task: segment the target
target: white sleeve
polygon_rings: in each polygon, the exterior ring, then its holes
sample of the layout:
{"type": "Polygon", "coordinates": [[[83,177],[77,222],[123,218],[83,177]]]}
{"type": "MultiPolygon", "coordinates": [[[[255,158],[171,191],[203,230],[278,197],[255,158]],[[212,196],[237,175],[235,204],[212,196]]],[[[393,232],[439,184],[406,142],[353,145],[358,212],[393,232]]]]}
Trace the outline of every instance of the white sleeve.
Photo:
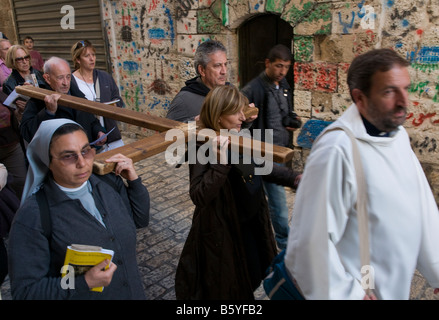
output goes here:
{"type": "Polygon", "coordinates": [[[0,190],[2,190],[5,186],[7,183],[8,172],[4,164],[0,163],[0,190]]]}
{"type": "Polygon", "coordinates": [[[420,193],[423,197],[422,202],[422,212],[421,216],[422,220],[421,245],[417,264],[417,268],[433,288],[439,288],[439,252],[438,248],[439,238],[439,214],[437,205],[430,187],[420,164],[418,167],[420,184],[423,189],[420,193]]]}

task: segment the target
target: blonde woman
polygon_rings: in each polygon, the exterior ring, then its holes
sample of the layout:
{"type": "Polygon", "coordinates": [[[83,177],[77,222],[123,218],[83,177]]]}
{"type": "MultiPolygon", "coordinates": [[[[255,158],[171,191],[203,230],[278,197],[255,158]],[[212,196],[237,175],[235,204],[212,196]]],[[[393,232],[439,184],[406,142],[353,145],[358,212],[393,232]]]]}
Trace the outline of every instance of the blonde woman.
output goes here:
{"type": "MultiPolygon", "coordinates": [[[[221,300],[254,299],[253,293],[259,286],[267,268],[277,252],[262,181],[266,179],[295,189],[300,174],[287,167],[273,166],[273,172],[264,176],[254,174],[255,163],[207,162],[197,158],[195,164],[189,164],[190,174],[190,197],[195,205],[195,209],[191,228],[179,261],[176,274],[175,287],[177,299],[189,300],[210,299],[221,300]]],[[[207,95],[200,113],[200,120],[206,128],[217,130],[226,129],[239,134],[245,117],[243,111],[248,105],[248,100],[232,85],[215,86],[207,95]]],[[[220,136],[217,143],[226,148],[229,139],[220,136]]]]}
{"type": "MultiPolygon", "coordinates": [[[[71,53],[75,71],[71,80],[71,94],[80,97],[84,97],[89,100],[103,103],[115,101],[117,106],[123,108],[124,103],[120,95],[119,90],[113,78],[106,72],[102,70],[96,69],[96,50],[92,44],[86,40],[80,40],[72,46],[71,53]]],[[[101,124],[107,132],[111,131],[107,138],[107,142],[99,152],[107,151],[124,145],[117,123],[114,119],[99,117],[101,124]]]]}
{"type": "MultiPolygon", "coordinates": [[[[8,95],[13,92],[16,86],[30,84],[45,88],[49,88],[43,77],[42,73],[32,67],[32,60],[29,51],[24,46],[18,45],[12,45],[7,53],[5,62],[7,67],[12,69],[12,72],[3,84],[3,92],[8,95]],[[33,79],[32,75],[34,75],[37,83],[33,83],[33,79]]],[[[18,118],[24,111],[26,101],[19,98],[16,102],[18,113],[18,118]]]]}

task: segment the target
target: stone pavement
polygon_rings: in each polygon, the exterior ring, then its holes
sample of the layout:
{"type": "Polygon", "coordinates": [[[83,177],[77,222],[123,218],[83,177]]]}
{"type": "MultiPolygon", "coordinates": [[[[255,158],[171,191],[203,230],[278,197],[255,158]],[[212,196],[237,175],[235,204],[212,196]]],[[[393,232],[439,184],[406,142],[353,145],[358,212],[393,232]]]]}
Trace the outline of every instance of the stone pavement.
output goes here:
{"type": "MultiPolygon", "coordinates": [[[[194,207],[189,197],[188,165],[184,164],[179,169],[166,163],[164,152],[137,163],[136,167],[143,182],[149,190],[151,198],[151,215],[149,227],[138,230],[138,243],[137,247],[139,267],[142,279],[148,299],[153,300],[175,300],[174,283],[175,272],[179,257],[191,225],[192,215],[194,207]]],[[[420,274],[416,273],[414,277],[411,298],[417,300],[430,299],[438,299],[438,295],[433,295],[433,289],[428,286],[420,274]]],[[[1,293],[4,300],[11,300],[9,280],[7,278],[1,289],[1,293]]],[[[294,193],[287,187],[288,204],[291,212],[294,200],[294,193]]],[[[267,298],[261,286],[255,294],[257,300],[266,300],[267,298]]]]}

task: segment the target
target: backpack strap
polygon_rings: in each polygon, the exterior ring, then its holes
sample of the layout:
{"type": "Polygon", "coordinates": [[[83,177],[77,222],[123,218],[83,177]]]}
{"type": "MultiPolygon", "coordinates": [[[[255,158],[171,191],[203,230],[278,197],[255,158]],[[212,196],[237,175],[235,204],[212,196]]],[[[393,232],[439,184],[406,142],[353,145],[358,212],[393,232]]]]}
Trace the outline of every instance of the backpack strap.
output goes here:
{"type": "MultiPolygon", "coordinates": [[[[350,139],[352,144],[352,152],[357,184],[357,198],[356,205],[358,222],[361,265],[364,266],[370,265],[369,233],[369,220],[367,208],[367,201],[368,203],[366,180],[356,138],[350,129],[344,126],[335,126],[325,130],[314,142],[321,138],[324,134],[331,131],[340,130],[344,131],[350,139]]],[[[365,291],[368,296],[372,293],[371,288],[367,287],[365,291]]]]}
{"type": "Polygon", "coordinates": [[[42,188],[36,192],[36,197],[40,212],[40,217],[44,235],[45,235],[48,240],[50,240],[52,231],[52,226],[50,212],[47,198],[44,190],[42,186],[42,188]]]}

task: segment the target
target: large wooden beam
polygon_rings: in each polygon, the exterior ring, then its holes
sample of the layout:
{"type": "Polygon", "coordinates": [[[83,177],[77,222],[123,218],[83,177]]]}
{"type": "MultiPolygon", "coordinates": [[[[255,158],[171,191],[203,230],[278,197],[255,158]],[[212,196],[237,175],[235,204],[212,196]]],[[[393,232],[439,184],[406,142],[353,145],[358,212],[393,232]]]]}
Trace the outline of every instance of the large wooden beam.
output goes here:
{"type": "MultiPolygon", "coordinates": [[[[121,153],[130,158],[135,162],[139,161],[165,151],[172,144],[178,144],[176,137],[172,141],[169,137],[166,141],[166,132],[162,132],[112,150],[102,153],[96,155],[95,158],[93,170],[95,174],[103,175],[114,171],[115,163],[107,163],[105,160],[118,153],[121,153]]],[[[283,163],[292,159],[293,152],[288,148],[289,152],[285,153],[285,148],[274,145],[269,145],[262,142],[254,143],[255,140],[243,137],[235,137],[239,139],[238,143],[232,141],[231,145],[235,144],[240,153],[244,153],[250,155],[259,155],[265,159],[272,159],[273,162],[283,163]]],[[[197,140],[206,141],[211,137],[197,131],[197,140]]],[[[183,143],[186,144],[188,137],[188,133],[187,130],[184,134],[185,138],[183,143]]]]}
{"type": "MultiPolygon", "coordinates": [[[[57,93],[61,96],[57,103],[60,105],[106,117],[119,121],[161,132],[165,131],[182,124],[180,122],[158,116],[150,115],[138,112],[132,110],[124,109],[114,106],[92,101],[82,98],[64,94],[57,93]]],[[[27,85],[25,86],[17,86],[16,89],[17,93],[37,99],[42,100],[48,95],[54,94],[54,91],[44,89],[27,85]]]]}
{"type": "MultiPolygon", "coordinates": [[[[60,98],[57,104],[117,120],[123,122],[161,132],[138,141],[107,152],[96,155],[94,166],[94,171],[99,174],[106,174],[114,169],[114,164],[110,164],[104,163],[106,159],[117,153],[122,153],[136,162],[164,151],[170,145],[175,141],[165,141],[166,131],[172,129],[180,129],[183,133],[187,143],[189,128],[188,124],[161,117],[150,115],[105,104],[92,101],[86,99],[64,94],[60,94],[60,98]]],[[[287,162],[292,159],[293,153],[291,149],[274,145],[266,144],[263,142],[253,143],[252,139],[241,137],[238,140],[232,139],[230,148],[238,148],[239,152],[247,152],[260,155],[266,158],[271,158],[274,162],[283,163],[287,162]]],[[[48,95],[55,94],[52,91],[32,86],[17,86],[16,91],[21,94],[34,98],[42,100],[48,95]]],[[[247,117],[257,114],[258,108],[247,108],[246,113],[247,117]]],[[[197,135],[200,135],[198,124],[196,127],[197,135]]]]}

